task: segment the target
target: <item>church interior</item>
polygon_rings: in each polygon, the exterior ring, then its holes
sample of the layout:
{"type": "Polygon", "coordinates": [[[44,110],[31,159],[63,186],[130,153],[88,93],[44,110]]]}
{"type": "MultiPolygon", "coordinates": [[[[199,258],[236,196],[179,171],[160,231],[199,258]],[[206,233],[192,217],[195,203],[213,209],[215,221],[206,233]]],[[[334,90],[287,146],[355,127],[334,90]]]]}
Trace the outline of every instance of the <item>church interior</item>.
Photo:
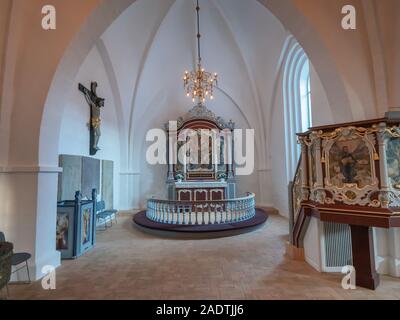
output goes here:
{"type": "Polygon", "coordinates": [[[0,300],[106,300],[111,299],[148,300],[307,300],[400,299],[400,19],[400,0],[164,0],[0,0],[0,300]]]}

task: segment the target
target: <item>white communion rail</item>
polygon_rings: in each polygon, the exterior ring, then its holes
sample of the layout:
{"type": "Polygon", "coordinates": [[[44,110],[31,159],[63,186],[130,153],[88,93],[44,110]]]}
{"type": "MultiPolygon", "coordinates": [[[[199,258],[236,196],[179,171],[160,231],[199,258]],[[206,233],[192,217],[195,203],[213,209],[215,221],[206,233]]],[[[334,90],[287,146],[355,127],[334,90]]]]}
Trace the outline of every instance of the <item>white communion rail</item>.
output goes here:
{"type": "Polygon", "coordinates": [[[183,225],[204,225],[236,223],[248,220],[255,216],[255,195],[249,192],[246,197],[226,200],[196,201],[176,201],[149,199],[148,202],[146,215],[148,219],[159,223],[183,225]]]}

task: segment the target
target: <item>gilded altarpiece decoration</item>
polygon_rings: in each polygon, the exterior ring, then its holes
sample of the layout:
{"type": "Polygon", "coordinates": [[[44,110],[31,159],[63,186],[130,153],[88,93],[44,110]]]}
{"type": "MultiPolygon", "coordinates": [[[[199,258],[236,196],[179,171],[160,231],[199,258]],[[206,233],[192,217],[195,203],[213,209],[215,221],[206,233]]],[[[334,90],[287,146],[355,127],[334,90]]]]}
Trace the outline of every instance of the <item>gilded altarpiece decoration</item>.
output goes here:
{"type": "MultiPolygon", "coordinates": [[[[170,163],[171,157],[169,157],[167,182],[168,186],[168,196],[170,200],[184,200],[188,201],[203,200],[215,200],[230,199],[235,197],[236,184],[234,171],[233,132],[235,125],[231,120],[227,122],[220,117],[217,116],[203,104],[199,104],[194,107],[184,116],[177,119],[177,125],[176,132],[172,132],[177,137],[176,163],[170,163]],[[218,138],[218,144],[216,149],[214,143],[218,138]],[[189,130],[193,136],[186,136],[189,130]],[[204,135],[204,132],[208,132],[210,136],[204,135]],[[226,161],[226,157],[230,157],[230,161],[226,161]],[[191,142],[195,145],[190,147],[191,142]]],[[[164,126],[170,136],[172,131],[171,131],[168,123],[164,126]]]]}

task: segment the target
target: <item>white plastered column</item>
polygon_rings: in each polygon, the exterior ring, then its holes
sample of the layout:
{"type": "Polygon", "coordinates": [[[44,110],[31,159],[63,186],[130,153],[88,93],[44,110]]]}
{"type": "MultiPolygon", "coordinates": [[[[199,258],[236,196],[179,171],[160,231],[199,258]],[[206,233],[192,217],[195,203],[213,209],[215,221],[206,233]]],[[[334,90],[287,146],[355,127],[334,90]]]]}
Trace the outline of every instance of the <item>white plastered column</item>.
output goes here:
{"type": "Polygon", "coordinates": [[[400,277],[400,229],[398,228],[385,229],[375,228],[374,232],[376,259],[376,264],[378,273],[395,277],[400,277]]]}
{"type": "MultiPolygon", "coordinates": [[[[60,254],[56,249],[56,235],[55,231],[57,206],[57,188],[59,168],[29,167],[2,167],[0,170],[0,201],[3,207],[0,222],[0,229],[5,233],[7,240],[14,244],[14,252],[28,252],[33,256],[29,261],[29,269],[32,280],[37,280],[44,276],[42,272],[42,268],[49,265],[57,268],[60,264],[60,254]]],[[[24,268],[16,275],[16,280],[26,280],[27,276],[24,268]]]]}

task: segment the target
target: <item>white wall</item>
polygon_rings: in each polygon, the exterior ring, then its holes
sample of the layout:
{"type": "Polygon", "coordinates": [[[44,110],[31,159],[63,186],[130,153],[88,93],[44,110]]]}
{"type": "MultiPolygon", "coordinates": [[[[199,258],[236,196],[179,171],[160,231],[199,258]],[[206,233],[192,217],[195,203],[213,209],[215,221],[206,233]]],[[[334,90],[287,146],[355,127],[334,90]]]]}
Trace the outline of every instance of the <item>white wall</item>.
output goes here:
{"type": "Polygon", "coordinates": [[[378,272],[382,274],[390,275],[396,277],[400,277],[400,229],[396,228],[386,229],[374,228],[374,238],[376,261],[376,267],[378,272]]]}
{"type": "Polygon", "coordinates": [[[45,172],[46,168],[40,169],[27,168],[24,170],[10,170],[9,172],[0,174],[0,201],[3,207],[3,213],[0,220],[0,230],[6,235],[6,240],[14,244],[14,252],[29,252],[32,256],[29,266],[30,272],[33,278],[39,278],[43,276],[42,269],[45,265],[51,265],[58,268],[60,261],[60,254],[56,249],[56,233],[52,231],[56,223],[57,173],[53,171],[45,172]],[[21,215],[12,214],[12,212],[21,212],[21,215]],[[18,189],[18,193],[13,191],[18,189]],[[49,201],[49,199],[54,199],[54,201],[49,201]],[[24,201],[21,201],[23,195],[24,201]]]}
{"type": "Polygon", "coordinates": [[[269,142],[271,146],[270,148],[271,168],[272,168],[271,175],[271,190],[273,202],[272,203],[275,208],[278,209],[280,214],[289,218],[288,189],[288,184],[292,177],[287,177],[286,160],[286,154],[285,137],[286,133],[284,115],[283,95],[282,82],[282,74],[281,72],[276,86],[277,93],[271,121],[270,136],[269,142]]]}
{"type": "MultiPolygon", "coordinates": [[[[331,124],[335,123],[331,108],[328,101],[325,89],[322,84],[311,62],[310,65],[311,98],[312,114],[312,126],[319,126],[331,124]]],[[[351,119],[348,120],[350,123],[351,119]]]]}
{"type": "Polygon", "coordinates": [[[308,228],[304,237],[304,251],[305,261],[315,269],[320,272],[321,272],[323,268],[322,255],[321,239],[322,235],[321,236],[322,223],[317,218],[311,217],[310,222],[308,228]]]}
{"type": "Polygon", "coordinates": [[[118,124],[114,99],[109,80],[97,48],[95,47],[91,51],[83,63],[73,84],[63,113],[59,144],[59,154],[87,156],[103,160],[110,160],[114,162],[114,207],[118,209],[120,206],[119,200],[120,196],[120,184],[119,180],[120,168],[120,142],[118,124]],[[89,152],[90,140],[89,128],[90,112],[90,108],[86,101],[84,96],[78,89],[78,84],[81,83],[89,89],[91,81],[97,81],[98,85],[97,92],[99,96],[105,98],[105,106],[101,112],[101,136],[99,144],[100,149],[95,156],[90,156],[89,152]]]}

